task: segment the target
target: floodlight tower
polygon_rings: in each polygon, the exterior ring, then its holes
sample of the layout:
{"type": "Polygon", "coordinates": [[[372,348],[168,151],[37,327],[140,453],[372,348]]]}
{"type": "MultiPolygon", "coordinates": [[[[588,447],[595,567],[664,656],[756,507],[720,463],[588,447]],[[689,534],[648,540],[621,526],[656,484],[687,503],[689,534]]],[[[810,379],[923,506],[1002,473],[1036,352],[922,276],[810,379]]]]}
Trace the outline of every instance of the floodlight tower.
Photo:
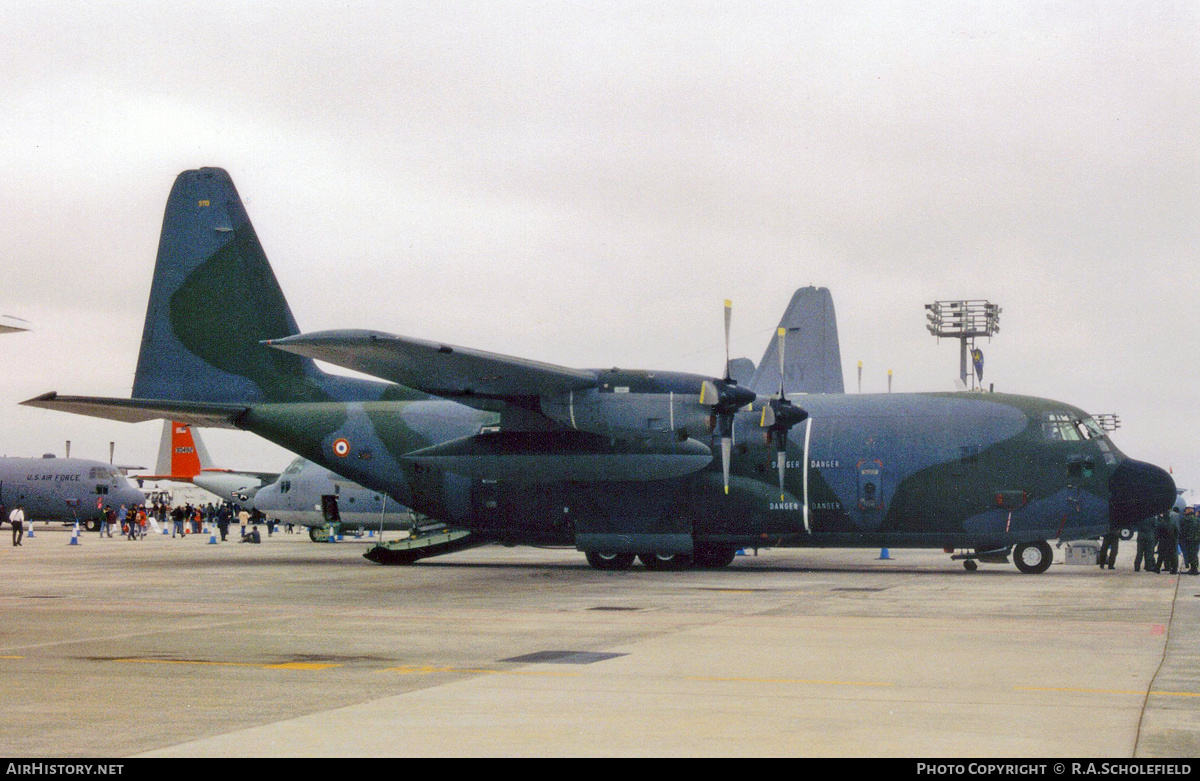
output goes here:
{"type": "MultiPolygon", "coordinates": [[[[967,379],[969,373],[972,379],[970,387],[975,387],[975,373],[968,371],[968,353],[974,353],[975,338],[985,336],[989,338],[999,332],[999,316],[1003,309],[987,300],[959,300],[954,301],[938,301],[924,306],[927,311],[927,331],[939,338],[956,338],[960,340],[960,378],[964,387],[968,387],[967,379]]],[[[982,373],[982,354],[978,352],[976,361],[982,373]]]]}

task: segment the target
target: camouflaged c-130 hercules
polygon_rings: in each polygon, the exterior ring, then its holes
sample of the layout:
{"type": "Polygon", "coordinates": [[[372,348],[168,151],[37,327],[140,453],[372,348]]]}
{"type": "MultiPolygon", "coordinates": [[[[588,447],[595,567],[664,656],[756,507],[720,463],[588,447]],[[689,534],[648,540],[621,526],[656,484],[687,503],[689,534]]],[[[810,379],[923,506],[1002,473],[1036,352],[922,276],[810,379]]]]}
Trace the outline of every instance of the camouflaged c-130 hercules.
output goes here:
{"type": "Polygon", "coordinates": [[[375,561],[405,562],[483,542],[575,546],[598,568],[628,568],[637,556],[648,568],[728,565],[740,547],[831,546],[957,548],[965,562],[1005,560],[1010,551],[1022,572],[1044,572],[1052,559],[1049,541],[1089,538],[1170,509],[1176,486],[1164,469],[1126,457],[1087,413],[1069,404],[1034,397],[989,393],[844,395],[831,297],[825,289],[798,290],[760,367],[730,361],[724,377],[647,370],[570,368],[366,329],[301,334],[229,176],[221,169],[205,168],[181,173],[168,200],[132,399],[43,395],[25,404],[127,421],[161,418],[251,431],[445,525],[441,537],[374,551],[375,561]],[[378,377],[381,382],[335,376],[319,370],[316,359],[378,377]]]}

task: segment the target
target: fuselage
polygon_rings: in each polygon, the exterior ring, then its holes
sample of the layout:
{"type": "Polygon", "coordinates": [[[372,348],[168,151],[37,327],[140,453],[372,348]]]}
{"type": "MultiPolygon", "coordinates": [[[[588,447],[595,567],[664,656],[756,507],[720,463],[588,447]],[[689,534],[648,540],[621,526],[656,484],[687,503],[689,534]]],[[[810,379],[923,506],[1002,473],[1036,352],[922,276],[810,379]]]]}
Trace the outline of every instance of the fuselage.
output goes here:
{"type": "MultiPolygon", "coordinates": [[[[758,424],[765,399],[736,414],[729,494],[723,492],[719,458],[681,476],[657,479],[653,466],[641,480],[620,465],[659,464],[682,456],[662,455],[660,427],[674,412],[636,406],[648,432],[640,441],[628,426],[570,443],[573,448],[593,448],[578,475],[564,474],[564,456],[551,451],[519,454],[529,468],[488,475],[489,465],[514,461],[460,453],[448,461],[414,459],[411,453],[456,440],[483,442],[499,436],[497,415],[445,400],[427,401],[256,405],[238,423],[352,480],[446,523],[506,542],[574,545],[588,551],[621,549],[681,552],[700,541],[741,546],[868,545],[994,549],[1030,540],[1091,538],[1173,498],[1174,484],[1163,470],[1126,458],[1083,410],[1051,400],[1003,394],[796,395],[793,399],[811,418],[788,432],[782,495],[779,488],[774,447],[758,424]],[[621,479],[593,479],[616,473],[621,479]]],[[[626,395],[618,400],[628,409],[637,401],[626,395]]]]}
{"type": "Polygon", "coordinates": [[[133,487],[123,475],[112,465],[97,461],[46,456],[41,458],[0,458],[0,505],[9,508],[22,503],[27,519],[51,521],[89,520],[98,516],[103,505],[131,507],[145,502],[144,494],[133,487]]]}
{"type": "Polygon", "coordinates": [[[383,530],[409,529],[413,524],[414,516],[409,509],[392,499],[384,492],[368,489],[339,477],[326,468],[301,458],[290,464],[276,481],[259,489],[251,501],[254,507],[271,519],[312,527],[324,526],[328,522],[325,516],[324,497],[334,497],[337,503],[341,527],[383,530]]]}

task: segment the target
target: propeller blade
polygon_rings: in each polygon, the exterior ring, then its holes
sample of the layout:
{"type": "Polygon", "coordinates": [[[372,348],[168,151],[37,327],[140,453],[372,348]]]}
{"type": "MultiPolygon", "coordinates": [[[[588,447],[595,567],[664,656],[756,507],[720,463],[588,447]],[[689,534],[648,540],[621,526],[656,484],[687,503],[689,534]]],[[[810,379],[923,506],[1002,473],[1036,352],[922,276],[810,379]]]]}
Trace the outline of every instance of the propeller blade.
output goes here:
{"type": "Polygon", "coordinates": [[[781,501],[784,500],[785,492],[785,469],[786,453],[783,449],[777,450],[777,466],[779,478],[780,495],[781,501]]]}
{"type": "Polygon", "coordinates": [[[722,463],[724,487],[724,491],[726,495],[729,493],[729,485],[730,465],[732,445],[732,437],[722,437],[721,442],[722,463]]]}
{"type": "Polygon", "coordinates": [[[724,379],[728,382],[731,380],[730,371],[730,339],[731,317],[732,304],[731,300],[726,299],[724,302],[724,328],[725,348],[726,358],[724,379]]]}
{"type": "Polygon", "coordinates": [[[772,405],[769,403],[763,406],[760,424],[763,428],[770,428],[774,426],[776,422],[776,417],[774,409],[772,405]]]}
{"type": "Polygon", "coordinates": [[[778,350],[780,365],[780,387],[779,391],[780,399],[784,399],[784,378],[785,356],[785,349],[786,329],[783,327],[779,327],[777,332],[778,344],[778,350]]]}

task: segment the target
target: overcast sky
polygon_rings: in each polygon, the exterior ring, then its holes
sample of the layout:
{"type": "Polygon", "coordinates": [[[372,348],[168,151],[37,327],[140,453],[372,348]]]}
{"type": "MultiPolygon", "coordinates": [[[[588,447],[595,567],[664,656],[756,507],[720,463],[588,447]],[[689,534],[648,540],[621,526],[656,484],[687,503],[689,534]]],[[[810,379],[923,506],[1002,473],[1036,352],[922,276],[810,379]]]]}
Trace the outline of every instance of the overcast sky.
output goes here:
{"type": "MultiPolygon", "coordinates": [[[[926,333],[923,305],[938,299],[985,298],[1002,305],[1001,332],[985,350],[985,380],[999,390],[1053,398],[1123,419],[1114,440],[1128,455],[1172,468],[1179,486],[1200,489],[1200,442],[1196,436],[1200,307],[1200,15],[1194,2],[704,3],[700,2],[64,3],[0,3],[0,249],[4,271],[0,313],[30,320],[35,332],[0,336],[0,452],[15,456],[55,452],[108,460],[108,442],[117,441],[117,462],[153,466],[161,426],[120,424],[16,406],[40,392],[129,396],[165,200],[178,171],[211,164],[231,172],[302,331],[362,326],[572,366],[722,372],[722,300],[734,300],[733,351],[758,361],[794,288],[811,283],[832,288],[848,391],[863,360],[863,392],[883,392],[890,367],[896,392],[951,390],[958,371],[957,344],[926,333]]],[[[291,455],[246,433],[209,431],[209,449],[222,466],[280,469],[291,455]]]]}

